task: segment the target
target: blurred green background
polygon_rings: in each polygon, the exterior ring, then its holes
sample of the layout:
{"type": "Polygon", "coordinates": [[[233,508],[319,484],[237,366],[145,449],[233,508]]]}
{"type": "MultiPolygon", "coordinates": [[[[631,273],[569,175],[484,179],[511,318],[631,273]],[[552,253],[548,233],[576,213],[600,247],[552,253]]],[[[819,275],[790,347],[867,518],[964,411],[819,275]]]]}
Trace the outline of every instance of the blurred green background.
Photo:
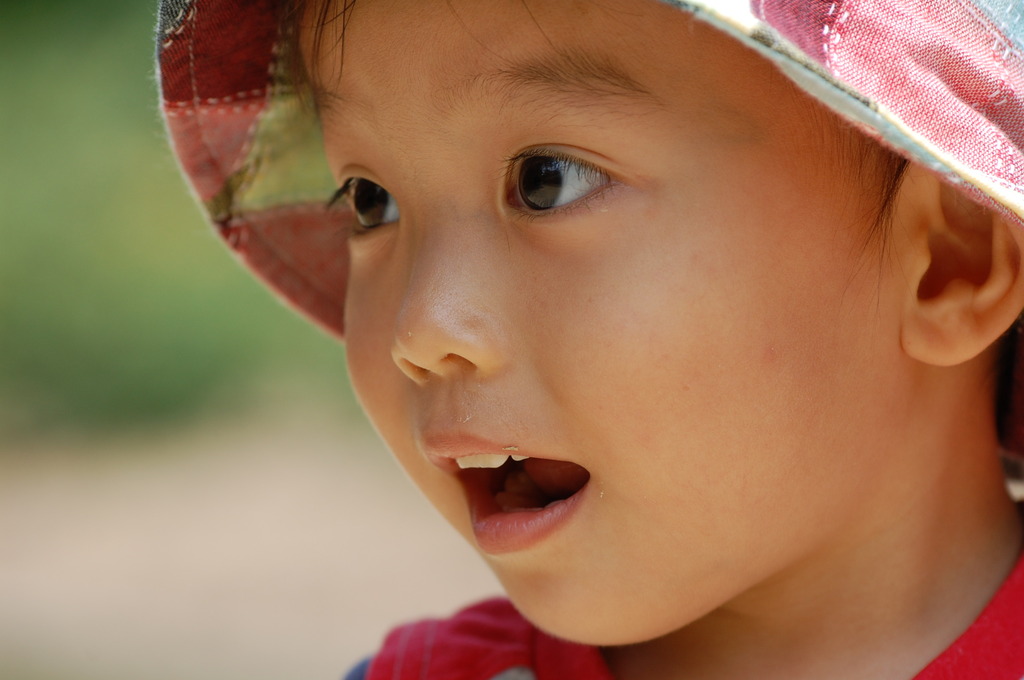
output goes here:
{"type": "Polygon", "coordinates": [[[204,224],[182,181],[162,135],[152,63],[156,0],[66,0],[42,3],[0,2],[0,442],[58,434],[91,435],[140,427],[177,426],[203,416],[213,404],[217,414],[254,408],[257,402],[311,398],[346,415],[355,411],[345,380],[342,346],[284,308],[235,263],[204,224]]]}
{"type": "Polygon", "coordinates": [[[497,587],[469,549],[416,495],[358,414],[346,380],[343,346],[280,304],[235,261],[200,217],[165,142],[152,70],[156,0],[0,1],[0,680],[275,680],[281,678],[335,678],[374,647],[389,627],[406,617],[443,613],[497,587]]]}

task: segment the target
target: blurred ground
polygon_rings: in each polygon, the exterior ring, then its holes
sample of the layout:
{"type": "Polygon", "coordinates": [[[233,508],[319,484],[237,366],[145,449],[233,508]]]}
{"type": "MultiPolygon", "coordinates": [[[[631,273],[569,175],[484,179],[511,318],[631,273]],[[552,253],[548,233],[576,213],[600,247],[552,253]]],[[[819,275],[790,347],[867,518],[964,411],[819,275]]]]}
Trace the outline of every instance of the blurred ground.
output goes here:
{"type": "Polygon", "coordinates": [[[49,443],[0,453],[0,678],[15,680],[142,680],[335,678],[374,647],[386,628],[409,617],[443,613],[499,589],[482,563],[416,492],[367,430],[343,427],[322,414],[292,413],[202,427],[174,436],[123,438],[82,446],[49,443]]]}

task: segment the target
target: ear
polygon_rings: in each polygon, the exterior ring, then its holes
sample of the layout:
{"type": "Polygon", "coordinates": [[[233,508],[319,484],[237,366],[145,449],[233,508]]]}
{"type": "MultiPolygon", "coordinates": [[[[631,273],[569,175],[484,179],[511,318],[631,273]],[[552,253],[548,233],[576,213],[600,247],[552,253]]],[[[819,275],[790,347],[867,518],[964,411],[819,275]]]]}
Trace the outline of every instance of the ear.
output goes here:
{"type": "Polygon", "coordinates": [[[1024,306],[1024,274],[1022,270],[1023,235],[1020,227],[1011,223],[1002,215],[977,204],[924,168],[914,165],[908,169],[894,212],[894,228],[903,230],[901,236],[909,240],[904,270],[910,278],[900,340],[905,352],[919,361],[938,366],[952,366],[975,358],[996,341],[1016,319],[1024,306]]]}

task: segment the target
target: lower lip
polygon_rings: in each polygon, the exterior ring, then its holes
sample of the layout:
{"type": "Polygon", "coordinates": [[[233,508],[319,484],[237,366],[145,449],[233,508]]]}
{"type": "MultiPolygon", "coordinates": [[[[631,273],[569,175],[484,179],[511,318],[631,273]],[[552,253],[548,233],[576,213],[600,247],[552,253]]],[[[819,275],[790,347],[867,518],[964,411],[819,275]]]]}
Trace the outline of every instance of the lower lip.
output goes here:
{"type": "Polygon", "coordinates": [[[502,511],[498,506],[492,494],[482,489],[467,489],[469,498],[473,531],[479,548],[487,554],[498,555],[525,550],[536,545],[567,524],[575,514],[588,488],[589,483],[569,498],[553,502],[543,508],[534,510],[502,511]]]}

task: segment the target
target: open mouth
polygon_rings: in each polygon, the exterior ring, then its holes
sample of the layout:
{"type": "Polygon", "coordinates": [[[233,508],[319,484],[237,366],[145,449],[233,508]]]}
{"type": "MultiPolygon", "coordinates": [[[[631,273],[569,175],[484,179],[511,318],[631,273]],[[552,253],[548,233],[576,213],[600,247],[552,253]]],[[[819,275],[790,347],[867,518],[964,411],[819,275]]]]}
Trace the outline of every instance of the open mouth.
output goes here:
{"type": "Polygon", "coordinates": [[[515,455],[480,454],[458,458],[459,476],[472,496],[490,498],[489,509],[493,512],[514,512],[542,510],[554,503],[570,498],[585,487],[591,475],[586,469],[575,463],[537,458],[522,457],[515,455]]]}

